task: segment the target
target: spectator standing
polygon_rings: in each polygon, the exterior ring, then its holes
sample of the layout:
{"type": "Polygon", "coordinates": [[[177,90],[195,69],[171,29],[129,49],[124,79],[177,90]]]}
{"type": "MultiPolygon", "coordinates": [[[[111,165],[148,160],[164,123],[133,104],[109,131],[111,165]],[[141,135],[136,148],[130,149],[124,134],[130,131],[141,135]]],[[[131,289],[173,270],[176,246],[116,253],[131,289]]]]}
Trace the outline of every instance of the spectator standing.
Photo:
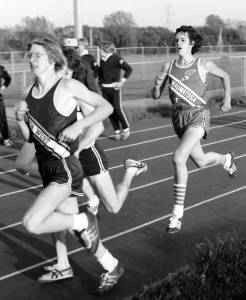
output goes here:
{"type": "Polygon", "coordinates": [[[98,78],[99,67],[97,62],[94,56],[90,53],[89,54],[88,47],[88,40],[84,38],[82,38],[78,40],[78,53],[82,58],[84,60],[88,62],[93,72],[95,79],[98,78]]]}
{"type": "Polygon", "coordinates": [[[101,57],[99,71],[99,83],[102,89],[102,96],[107,99],[114,109],[113,113],[109,117],[114,130],[115,136],[115,140],[119,141],[121,137],[124,141],[129,137],[130,133],[129,123],[125,114],[123,108],[120,89],[127,79],[128,79],[132,72],[132,68],[125,60],[115,53],[115,47],[113,43],[107,41],[103,41],[100,46],[100,53],[101,57]],[[125,73],[121,79],[121,70],[125,73]]]}
{"type": "Polygon", "coordinates": [[[11,78],[9,74],[6,70],[1,64],[0,66],[0,132],[2,136],[3,140],[3,144],[7,147],[11,147],[13,145],[12,144],[9,138],[9,132],[8,125],[7,121],[6,110],[5,106],[2,92],[9,86],[11,82],[11,78]]]}

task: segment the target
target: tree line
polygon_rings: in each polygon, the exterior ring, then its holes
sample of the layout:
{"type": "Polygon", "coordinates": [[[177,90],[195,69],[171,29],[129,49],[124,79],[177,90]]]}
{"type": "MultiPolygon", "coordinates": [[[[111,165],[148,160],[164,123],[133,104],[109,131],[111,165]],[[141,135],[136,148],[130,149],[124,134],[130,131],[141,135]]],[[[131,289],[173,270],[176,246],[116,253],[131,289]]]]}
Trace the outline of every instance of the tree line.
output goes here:
{"type": "MultiPolygon", "coordinates": [[[[117,48],[124,47],[170,46],[174,46],[174,32],[164,27],[152,27],[154,26],[140,27],[137,26],[131,13],[120,11],[116,11],[105,17],[103,21],[103,27],[90,27],[84,24],[83,29],[84,36],[88,39],[92,36],[94,46],[103,40],[109,40],[113,42],[117,48]]],[[[41,37],[52,37],[56,39],[60,42],[66,37],[74,37],[74,26],[57,27],[43,16],[33,18],[27,17],[23,18],[21,24],[11,28],[0,28],[0,51],[22,51],[26,49],[28,42],[34,38],[41,37]]],[[[224,20],[216,15],[210,15],[206,17],[204,26],[195,27],[203,37],[204,41],[204,45],[217,45],[219,33],[222,29],[223,37],[223,44],[240,45],[246,44],[246,22],[235,20],[224,20]]]]}

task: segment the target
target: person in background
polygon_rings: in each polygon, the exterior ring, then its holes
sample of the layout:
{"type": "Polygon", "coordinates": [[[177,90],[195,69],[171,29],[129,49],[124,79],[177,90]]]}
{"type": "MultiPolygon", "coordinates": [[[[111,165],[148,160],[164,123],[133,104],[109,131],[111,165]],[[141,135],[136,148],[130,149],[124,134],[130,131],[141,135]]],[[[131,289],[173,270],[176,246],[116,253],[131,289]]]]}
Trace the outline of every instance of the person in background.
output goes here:
{"type": "Polygon", "coordinates": [[[176,233],[181,229],[183,213],[184,213],[184,203],[188,178],[187,161],[189,157],[201,168],[208,165],[217,164],[223,167],[230,177],[234,176],[236,169],[234,162],[234,153],[221,154],[214,152],[210,152],[204,153],[201,144],[201,139],[207,137],[209,131],[210,121],[210,114],[206,100],[206,78],[208,73],[220,78],[223,84],[224,90],[224,99],[221,106],[221,112],[228,112],[231,108],[231,98],[230,79],[228,74],[217,66],[210,60],[198,58],[195,54],[202,45],[202,38],[198,32],[191,26],[182,26],[176,30],[175,37],[175,41],[178,58],[170,62],[165,63],[162,67],[160,75],[156,77],[152,93],[153,99],[159,99],[167,82],[169,83],[169,96],[172,103],[172,120],[175,131],[180,140],[179,144],[173,155],[174,175],[174,204],[169,224],[167,228],[167,233],[176,233]]]}
{"type": "Polygon", "coordinates": [[[79,55],[78,50],[78,43],[77,39],[73,38],[66,38],[63,42],[63,51],[68,61],[68,71],[74,70],[73,73],[73,78],[75,78],[87,86],[88,89],[95,92],[99,93],[99,89],[94,76],[94,71],[89,61],[83,57],[79,55]]]}
{"type": "Polygon", "coordinates": [[[88,47],[88,40],[84,38],[80,38],[79,40],[78,38],[78,53],[82,59],[88,62],[93,72],[95,80],[96,79],[98,78],[99,67],[97,62],[94,56],[90,53],[89,54],[88,47]]]}
{"type": "Polygon", "coordinates": [[[126,81],[132,73],[132,68],[125,60],[115,53],[115,48],[114,44],[108,41],[104,41],[99,45],[100,49],[100,53],[101,57],[99,71],[99,84],[102,90],[102,96],[107,99],[114,109],[113,113],[109,117],[114,130],[114,135],[117,142],[121,137],[124,141],[129,137],[130,133],[129,123],[125,114],[122,103],[121,94],[121,88],[126,81]],[[122,69],[124,72],[122,79],[121,77],[121,73],[122,69]]]}
{"type": "Polygon", "coordinates": [[[9,147],[13,146],[12,145],[12,142],[10,141],[9,134],[9,130],[7,121],[6,110],[3,97],[3,91],[9,86],[11,82],[11,78],[9,74],[4,67],[5,66],[0,65],[0,132],[2,136],[4,146],[9,147]]]}

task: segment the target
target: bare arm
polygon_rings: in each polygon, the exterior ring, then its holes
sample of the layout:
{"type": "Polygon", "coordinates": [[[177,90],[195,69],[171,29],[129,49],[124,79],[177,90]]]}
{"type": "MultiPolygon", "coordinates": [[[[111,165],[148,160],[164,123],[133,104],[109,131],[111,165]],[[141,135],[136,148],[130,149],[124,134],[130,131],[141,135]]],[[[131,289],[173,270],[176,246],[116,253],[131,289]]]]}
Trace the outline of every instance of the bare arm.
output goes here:
{"type": "Polygon", "coordinates": [[[23,98],[15,107],[15,114],[16,120],[17,122],[24,139],[27,141],[29,141],[30,137],[30,130],[28,126],[27,125],[26,121],[27,115],[26,117],[26,112],[28,112],[28,109],[26,101],[24,100],[29,91],[31,87],[32,86],[29,86],[25,88],[23,98]]]}
{"type": "Polygon", "coordinates": [[[23,137],[26,141],[29,141],[30,135],[30,131],[28,125],[27,127],[26,118],[26,113],[28,110],[26,103],[23,99],[15,108],[15,112],[16,120],[18,124],[18,125],[23,137]]]}
{"type": "MultiPolygon", "coordinates": [[[[60,134],[60,139],[64,141],[73,140],[77,138],[85,128],[87,128],[96,123],[105,119],[113,112],[113,108],[109,102],[102,97],[102,96],[98,94],[88,90],[83,84],[76,80],[70,79],[63,80],[63,85],[60,92],[62,93],[63,91],[67,93],[69,92],[76,100],[78,106],[79,106],[83,109],[84,102],[94,108],[94,110],[82,119],[76,122],[62,131],[60,134]]],[[[72,101],[69,98],[68,101],[72,101]]]]}
{"type": "Polygon", "coordinates": [[[221,69],[222,68],[217,67],[215,63],[211,61],[203,60],[201,63],[201,68],[202,72],[209,73],[210,73],[220,78],[222,81],[223,86],[224,90],[224,98],[223,103],[221,107],[221,110],[224,112],[229,111],[231,108],[231,93],[230,78],[228,73],[221,69]]]}
{"type": "Polygon", "coordinates": [[[157,76],[156,76],[153,88],[151,89],[151,93],[154,100],[159,99],[165,87],[168,77],[167,75],[170,64],[171,63],[164,63],[161,70],[160,74],[157,76]]]}
{"type": "MultiPolygon", "coordinates": [[[[88,128],[83,133],[80,137],[79,142],[79,146],[77,151],[76,152],[77,157],[79,153],[90,145],[95,142],[95,141],[100,135],[104,130],[104,127],[102,121],[98,121],[100,122],[95,123],[88,128]]],[[[86,105],[84,105],[84,107],[82,110],[83,116],[85,116],[92,112],[95,109],[90,106],[86,105]]]]}

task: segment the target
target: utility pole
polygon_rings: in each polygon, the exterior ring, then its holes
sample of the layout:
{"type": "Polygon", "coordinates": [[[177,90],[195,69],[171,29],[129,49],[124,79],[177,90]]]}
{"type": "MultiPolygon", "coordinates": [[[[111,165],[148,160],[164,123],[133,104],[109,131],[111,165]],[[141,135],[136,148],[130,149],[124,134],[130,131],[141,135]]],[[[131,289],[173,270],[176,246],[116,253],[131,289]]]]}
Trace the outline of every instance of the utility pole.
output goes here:
{"type": "Polygon", "coordinates": [[[74,21],[75,33],[75,37],[76,39],[83,38],[83,27],[81,15],[81,10],[80,8],[81,0],[74,0],[74,21]]]}
{"type": "Polygon", "coordinates": [[[167,27],[170,31],[171,30],[173,21],[173,16],[172,9],[170,3],[167,3],[165,6],[165,21],[166,29],[167,27]]]}
{"type": "Polygon", "coordinates": [[[219,33],[217,45],[217,48],[220,54],[222,53],[224,44],[223,44],[222,29],[223,28],[220,28],[219,33]]]}

